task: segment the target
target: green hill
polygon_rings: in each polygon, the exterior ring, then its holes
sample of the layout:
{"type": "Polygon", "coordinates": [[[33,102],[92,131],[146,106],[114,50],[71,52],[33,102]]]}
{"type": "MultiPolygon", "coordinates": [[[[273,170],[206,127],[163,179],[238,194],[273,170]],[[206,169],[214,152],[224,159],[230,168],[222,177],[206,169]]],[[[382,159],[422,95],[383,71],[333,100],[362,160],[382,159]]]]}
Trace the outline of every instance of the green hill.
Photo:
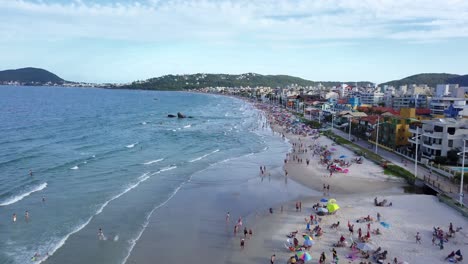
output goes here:
{"type": "Polygon", "coordinates": [[[468,75],[460,75],[462,76],[453,77],[455,78],[451,78],[446,82],[449,84],[459,84],[461,86],[468,86],[468,75]]]}
{"type": "MultiPolygon", "coordinates": [[[[225,74],[199,74],[179,75],[167,75],[142,81],[137,81],[125,86],[118,88],[135,89],[160,90],[180,90],[201,88],[208,87],[248,87],[266,86],[275,88],[276,87],[284,87],[288,85],[296,84],[300,86],[314,86],[320,83],[325,86],[335,86],[340,84],[343,82],[319,82],[307,80],[301,78],[285,75],[262,75],[254,73],[249,73],[237,75],[225,74]]],[[[371,82],[359,82],[360,85],[366,85],[371,82]]],[[[347,82],[353,84],[356,82],[347,82]]]]}
{"type": "Polygon", "coordinates": [[[451,83],[448,81],[452,79],[453,78],[458,77],[460,76],[455,74],[439,73],[425,73],[421,74],[413,75],[399,80],[395,80],[380,84],[380,86],[385,85],[390,85],[396,87],[403,86],[401,85],[422,84],[426,84],[431,87],[436,87],[437,84],[444,84],[451,83]]]}
{"type": "Polygon", "coordinates": [[[9,82],[13,81],[21,83],[21,84],[30,85],[34,84],[39,85],[49,83],[47,82],[53,83],[60,84],[64,83],[64,80],[52,73],[43,69],[28,67],[30,68],[23,68],[14,70],[10,70],[0,71],[0,82],[9,82]]]}

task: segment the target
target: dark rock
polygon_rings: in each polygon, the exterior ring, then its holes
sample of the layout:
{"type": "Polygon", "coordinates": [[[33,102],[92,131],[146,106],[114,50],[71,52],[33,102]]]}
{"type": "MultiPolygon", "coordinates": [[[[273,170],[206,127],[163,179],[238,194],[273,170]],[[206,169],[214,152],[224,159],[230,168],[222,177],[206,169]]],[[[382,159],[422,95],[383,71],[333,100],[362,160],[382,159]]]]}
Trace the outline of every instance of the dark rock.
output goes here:
{"type": "Polygon", "coordinates": [[[185,118],[187,117],[180,112],[178,112],[177,115],[178,118],[185,118]]]}
{"type": "Polygon", "coordinates": [[[173,118],[177,116],[174,115],[170,114],[166,117],[173,118]]]}
{"type": "Polygon", "coordinates": [[[194,118],[192,116],[188,116],[188,118],[194,118]]]}

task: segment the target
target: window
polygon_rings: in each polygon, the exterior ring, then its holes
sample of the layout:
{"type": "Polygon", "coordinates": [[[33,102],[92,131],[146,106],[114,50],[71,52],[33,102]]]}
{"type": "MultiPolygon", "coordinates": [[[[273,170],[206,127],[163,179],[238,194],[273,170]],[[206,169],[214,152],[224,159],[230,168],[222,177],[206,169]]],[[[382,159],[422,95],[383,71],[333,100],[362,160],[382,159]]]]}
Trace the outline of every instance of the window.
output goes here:
{"type": "Polygon", "coordinates": [[[439,126],[434,126],[434,132],[443,132],[443,127],[439,126]]]}
{"type": "Polygon", "coordinates": [[[453,147],[453,140],[448,140],[448,147],[451,147],[449,148],[453,147]]]}
{"type": "Polygon", "coordinates": [[[454,135],[455,133],[455,129],[456,131],[455,127],[449,127],[447,131],[449,133],[447,134],[454,135]]]}

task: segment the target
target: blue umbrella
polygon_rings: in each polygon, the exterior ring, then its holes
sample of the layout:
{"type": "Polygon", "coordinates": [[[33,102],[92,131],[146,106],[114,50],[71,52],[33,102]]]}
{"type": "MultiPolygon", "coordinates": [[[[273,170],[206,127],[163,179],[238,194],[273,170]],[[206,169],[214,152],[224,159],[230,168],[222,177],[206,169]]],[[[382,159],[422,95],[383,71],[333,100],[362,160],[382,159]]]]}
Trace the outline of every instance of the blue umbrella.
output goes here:
{"type": "Polygon", "coordinates": [[[316,243],[315,242],[315,241],[310,239],[308,239],[304,241],[304,245],[307,246],[311,246],[316,243]]]}
{"type": "Polygon", "coordinates": [[[342,155],[338,158],[343,159],[348,157],[346,155],[342,155]]]}
{"type": "Polygon", "coordinates": [[[328,199],[324,198],[323,198],[319,201],[322,202],[328,202],[328,199]]]}

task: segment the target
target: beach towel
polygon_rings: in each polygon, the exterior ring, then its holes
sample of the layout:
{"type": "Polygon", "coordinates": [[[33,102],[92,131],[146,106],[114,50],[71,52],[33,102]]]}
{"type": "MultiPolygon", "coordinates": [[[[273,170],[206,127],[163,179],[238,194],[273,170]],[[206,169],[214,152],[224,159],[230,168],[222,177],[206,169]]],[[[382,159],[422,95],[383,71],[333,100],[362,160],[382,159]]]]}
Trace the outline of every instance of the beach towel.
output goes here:
{"type": "Polygon", "coordinates": [[[386,228],[390,228],[390,224],[382,221],[383,222],[380,222],[381,225],[386,228]]]}

